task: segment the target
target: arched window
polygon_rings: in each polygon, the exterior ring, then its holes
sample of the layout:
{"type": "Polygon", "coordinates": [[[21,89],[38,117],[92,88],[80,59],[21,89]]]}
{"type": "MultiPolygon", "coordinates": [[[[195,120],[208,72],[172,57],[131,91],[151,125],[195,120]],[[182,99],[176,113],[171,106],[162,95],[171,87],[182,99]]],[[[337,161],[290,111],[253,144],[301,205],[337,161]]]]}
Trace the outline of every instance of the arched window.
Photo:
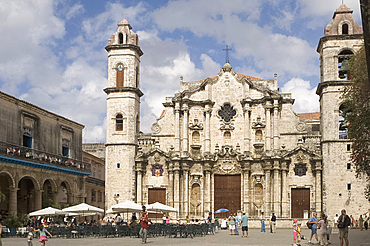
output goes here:
{"type": "Polygon", "coordinates": [[[116,119],[116,131],[123,131],[123,118],[122,114],[117,114],[116,119]]]}
{"type": "Polygon", "coordinates": [[[23,136],[23,146],[28,148],[32,148],[32,136],[28,133],[24,133],[23,136]]]}
{"type": "Polygon", "coordinates": [[[117,65],[116,70],[116,87],[123,87],[124,85],[124,68],[123,63],[122,65],[121,63],[117,65]]]}
{"type": "Polygon", "coordinates": [[[136,88],[139,88],[139,67],[136,67],[136,88]]]}
{"type": "Polygon", "coordinates": [[[199,145],[200,143],[200,135],[198,131],[194,131],[192,135],[192,144],[195,145],[199,145]]]}
{"type": "Polygon", "coordinates": [[[350,58],[355,54],[350,50],[344,50],[340,52],[338,56],[338,75],[340,79],[348,80],[350,79],[349,74],[349,62],[350,58]]]}
{"type": "Polygon", "coordinates": [[[348,34],[348,30],[349,30],[348,24],[343,24],[342,27],[342,35],[347,35],[348,34]]]}
{"type": "Polygon", "coordinates": [[[225,144],[231,144],[231,135],[230,131],[225,131],[223,136],[225,144]]]}
{"type": "Polygon", "coordinates": [[[261,130],[257,130],[255,134],[255,141],[258,142],[262,142],[262,137],[263,135],[261,130]]]}
{"type": "Polygon", "coordinates": [[[137,115],[136,120],[136,134],[139,134],[140,130],[140,122],[139,115],[137,115]]]}
{"type": "Polygon", "coordinates": [[[342,104],[339,109],[339,139],[348,139],[348,123],[349,122],[345,121],[344,116],[345,109],[343,104],[342,104]]]}
{"type": "Polygon", "coordinates": [[[121,33],[119,33],[119,44],[123,44],[123,34],[121,33]]]}

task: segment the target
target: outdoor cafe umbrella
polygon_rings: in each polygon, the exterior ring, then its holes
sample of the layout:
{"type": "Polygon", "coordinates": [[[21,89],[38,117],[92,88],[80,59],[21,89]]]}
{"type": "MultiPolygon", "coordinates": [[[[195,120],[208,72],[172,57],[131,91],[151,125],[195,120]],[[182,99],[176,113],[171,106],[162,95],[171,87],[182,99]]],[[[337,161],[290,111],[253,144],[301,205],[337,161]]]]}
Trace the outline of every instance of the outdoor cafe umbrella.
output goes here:
{"type": "Polygon", "coordinates": [[[100,208],[96,207],[90,205],[85,203],[83,203],[63,209],[64,212],[73,213],[77,213],[83,216],[90,216],[85,214],[97,213],[102,214],[104,213],[104,210],[100,208]]]}
{"type": "Polygon", "coordinates": [[[158,202],[154,202],[156,203],[146,205],[148,212],[153,212],[157,214],[160,213],[176,212],[178,211],[174,208],[158,202]]]}
{"type": "Polygon", "coordinates": [[[161,211],[163,213],[173,212],[177,212],[178,211],[174,208],[158,202],[154,202],[156,203],[146,205],[148,212],[157,212],[161,211]]]}
{"type": "Polygon", "coordinates": [[[125,201],[114,205],[111,208],[113,212],[113,213],[120,212],[130,213],[139,212],[142,210],[142,206],[135,203],[135,202],[128,200],[125,201]]]}
{"type": "Polygon", "coordinates": [[[217,214],[215,213],[222,213],[227,212],[230,210],[223,208],[221,208],[217,210],[213,213],[217,214]]]}
{"type": "Polygon", "coordinates": [[[134,213],[139,212],[142,210],[142,206],[132,201],[128,200],[125,201],[117,204],[116,204],[111,207],[111,211],[109,208],[107,211],[107,213],[126,213],[127,215],[127,221],[129,220],[128,215],[128,213],[134,213]]]}
{"type": "Polygon", "coordinates": [[[63,215],[67,213],[63,211],[55,208],[49,207],[46,208],[29,213],[29,216],[48,216],[59,215],[63,215]]]}

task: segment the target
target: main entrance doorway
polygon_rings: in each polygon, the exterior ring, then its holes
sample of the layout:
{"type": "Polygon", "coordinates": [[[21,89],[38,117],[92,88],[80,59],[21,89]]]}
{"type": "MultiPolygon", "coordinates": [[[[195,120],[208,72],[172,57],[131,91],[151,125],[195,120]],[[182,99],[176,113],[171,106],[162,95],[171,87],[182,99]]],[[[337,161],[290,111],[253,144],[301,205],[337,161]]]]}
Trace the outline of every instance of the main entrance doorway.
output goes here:
{"type": "Polygon", "coordinates": [[[310,189],[308,188],[293,188],[295,189],[291,189],[291,217],[294,218],[304,218],[304,213],[305,209],[309,214],[310,208],[310,189]]]}
{"type": "MultiPolygon", "coordinates": [[[[166,204],[166,189],[162,188],[149,188],[148,193],[148,204],[153,204],[151,203],[159,202],[163,204],[166,204]]],[[[149,218],[151,218],[155,220],[157,222],[161,220],[162,216],[162,214],[154,213],[149,213],[149,218]]]]}
{"type": "Polygon", "coordinates": [[[216,210],[222,208],[230,209],[228,213],[222,213],[221,215],[222,217],[227,216],[231,213],[235,213],[239,210],[241,210],[241,175],[214,175],[214,209],[216,210]]]}
{"type": "Polygon", "coordinates": [[[148,193],[148,204],[153,204],[151,203],[159,202],[163,204],[166,204],[166,189],[158,188],[149,188],[148,193]]]}

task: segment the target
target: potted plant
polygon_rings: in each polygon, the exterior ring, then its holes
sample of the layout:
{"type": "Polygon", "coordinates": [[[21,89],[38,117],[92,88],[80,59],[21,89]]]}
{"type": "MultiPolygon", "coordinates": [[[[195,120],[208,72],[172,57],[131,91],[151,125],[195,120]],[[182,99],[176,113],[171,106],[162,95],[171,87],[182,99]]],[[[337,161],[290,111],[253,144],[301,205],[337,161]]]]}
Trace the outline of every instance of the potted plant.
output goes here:
{"type": "Polygon", "coordinates": [[[9,228],[10,235],[15,235],[16,233],[16,228],[24,226],[23,225],[24,219],[22,215],[16,216],[18,215],[8,215],[3,221],[3,225],[9,228]]]}

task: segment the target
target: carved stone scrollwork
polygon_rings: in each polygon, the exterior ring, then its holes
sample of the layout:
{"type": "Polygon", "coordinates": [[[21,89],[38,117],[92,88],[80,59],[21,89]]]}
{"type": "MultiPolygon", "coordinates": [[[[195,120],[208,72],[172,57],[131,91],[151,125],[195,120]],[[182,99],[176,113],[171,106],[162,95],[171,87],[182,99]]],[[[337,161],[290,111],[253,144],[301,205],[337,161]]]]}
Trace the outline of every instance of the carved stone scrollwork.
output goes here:
{"type": "Polygon", "coordinates": [[[267,125],[263,124],[260,117],[257,117],[257,121],[252,123],[252,128],[254,129],[261,128],[265,128],[266,126],[267,125]]]}
{"type": "Polygon", "coordinates": [[[241,169],[240,163],[235,159],[220,159],[216,164],[213,169],[213,173],[218,174],[240,174],[242,170],[241,169]]]}
{"type": "Polygon", "coordinates": [[[194,119],[194,122],[189,124],[189,128],[192,130],[203,130],[203,124],[199,122],[198,123],[198,119],[194,119]]]}
{"type": "Polygon", "coordinates": [[[221,123],[220,131],[221,130],[234,130],[235,128],[233,123],[221,123]]]}
{"type": "Polygon", "coordinates": [[[233,146],[225,145],[227,146],[222,146],[222,147],[218,152],[218,156],[222,157],[229,156],[235,157],[238,154],[236,150],[233,149],[233,146]]]}
{"type": "Polygon", "coordinates": [[[302,132],[306,130],[306,126],[305,123],[301,122],[299,122],[296,127],[296,129],[300,132],[302,132]]]}
{"type": "Polygon", "coordinates": [[[155,123],[153,124],[151,129],[153,133],[157,134],[160,133],[161,129],[161,128],[158,123],[155,123]]]}

